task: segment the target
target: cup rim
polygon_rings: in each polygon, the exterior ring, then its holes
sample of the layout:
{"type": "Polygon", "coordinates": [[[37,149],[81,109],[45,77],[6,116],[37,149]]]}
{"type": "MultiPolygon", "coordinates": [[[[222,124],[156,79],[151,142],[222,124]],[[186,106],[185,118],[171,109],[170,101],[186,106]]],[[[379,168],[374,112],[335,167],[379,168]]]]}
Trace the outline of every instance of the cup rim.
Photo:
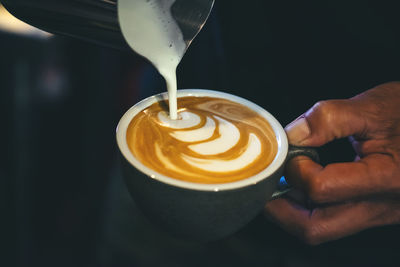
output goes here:
{"type": "Polygon", "coordinates": [[[177,97],[192,96],[200,97],[207,96],[227,99],[247,106],[265,118],[270,124],[276,136],[278,145],[277,153],[273,161],[264,169],[260,172],[247,178],[232,182],[215,184],[206,184],[183,181],[178,179],[172,178],[155,171],[146,166],[133,156],[129,148],[126,139],[126,132],[129,124],[133,118],[141,111],[157,101],[168,99],[168,93],[164,92],[146,98],[137,103],[129,109],[121,118],[116,129],[116,137],[118,147],[123,156],[132,166],[151,178],[159,181],[163,183],[182,188],[201,191],[218,191],[231,190],[245,187],[250,185],[254,185],[272,176],[285,162],[288,151],[288,142],[286,134],[282,126],[268,111],[256,104],[248,100],[238,96],[223,92],[205,89],[181,89],[177,91],[177,97]]]}

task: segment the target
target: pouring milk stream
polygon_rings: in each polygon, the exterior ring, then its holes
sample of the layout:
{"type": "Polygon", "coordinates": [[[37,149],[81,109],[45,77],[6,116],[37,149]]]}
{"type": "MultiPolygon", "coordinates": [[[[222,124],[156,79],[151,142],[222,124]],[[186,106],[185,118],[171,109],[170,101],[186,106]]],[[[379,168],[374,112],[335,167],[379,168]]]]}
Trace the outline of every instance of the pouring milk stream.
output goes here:
{"type": "Polygon", "coordinates": [[[118,14],[121,30],[127,42],[134,51],[148,59],[157,69],[164,78],[167,86],[169,102],[169,117],[172,121],[177,119],[177,88],[176,69],[189,44],[185,42],[181,29],[172,14],[171,9],[172,5],[179,0],[118,0],[118,14]]]}

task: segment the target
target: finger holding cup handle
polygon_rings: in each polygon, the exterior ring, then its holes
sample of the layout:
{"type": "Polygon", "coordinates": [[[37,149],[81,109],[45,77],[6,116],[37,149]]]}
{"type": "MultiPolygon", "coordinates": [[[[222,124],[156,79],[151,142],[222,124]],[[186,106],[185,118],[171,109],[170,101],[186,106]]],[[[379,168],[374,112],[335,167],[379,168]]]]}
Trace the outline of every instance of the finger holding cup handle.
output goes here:
{"type": "MultiPolygon", "coordinates": [[[[291,145],[289,145],[289,148],[287,156],[286,162],[288,162],[295,157],[300,156],[306,156],[318,163],[320,162],[320,158],[318,153],[316,149],[312,147],[303,147],[291,145]]],[[[288,184],[287,183],[284,177],[282,177],[279,184],[279,189],[273,193],[272,197],[271,195],[271,200],[273,200],[282,196],[292,190],[292,187],[288,184]]]]}

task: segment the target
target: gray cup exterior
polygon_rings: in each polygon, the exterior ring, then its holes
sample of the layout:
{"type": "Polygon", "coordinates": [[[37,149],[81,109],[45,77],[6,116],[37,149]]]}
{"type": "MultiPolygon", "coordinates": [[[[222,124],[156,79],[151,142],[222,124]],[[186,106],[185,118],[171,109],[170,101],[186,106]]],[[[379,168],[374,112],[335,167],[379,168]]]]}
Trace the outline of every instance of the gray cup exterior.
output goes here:
{"type": "Polygon", "coordinates": [[[281,167],[267,179],[262,180],[258,183],[235,189],[220,191],[206,191],[187,189],[170,185],[149,177],[135,168],[121,155],[121,163],[127,187],[133,199],[144,214],[154,223],[171,234],[183,239],[204,242],[217,240],[230,235],[237,231],[244,226],[259,214],[262,210],[266,202],[270,199],[272,195],[278,188],[279,180],[282,176],[283,166],[281,167]]]}

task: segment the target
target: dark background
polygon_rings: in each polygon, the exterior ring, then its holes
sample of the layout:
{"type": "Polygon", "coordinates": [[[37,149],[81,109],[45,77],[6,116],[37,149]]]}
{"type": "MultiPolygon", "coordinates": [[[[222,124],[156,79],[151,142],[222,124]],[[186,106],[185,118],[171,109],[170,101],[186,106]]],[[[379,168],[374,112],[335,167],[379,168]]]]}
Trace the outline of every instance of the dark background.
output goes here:
{"type": "MultiPolygon", "coordinates": [[[[0,31],[0,169],[2,205],[0,266],[294,266],[399,266],[399,226],[391,226],[368,230],[353,236],[314,247],[305,244],[259,216],[239,232],[223,240],[206,244],[191,243],[176,239],[158,229],[143,217],[128,194],[120,174],[114,132],[119,119],[129,107],[144,97],[165,90],[164,82],[150,64],[130,51],[112,49],[61,36],[45,39],[0,31]]],[[[205,88],[225,91],[245,97],[266,108],[285,125],[312,106],[317,100],[350,97],[381,83],[400,79],[400,26],[396,1],[254,1],[218,1],[208,22],[188,51],[178,69],[178,83],[180,88],[205,88]]],[[[326,146],[320,150],[323,163],[353,160],[354,154],[346,140],[340,140],[326,146]]]]}

